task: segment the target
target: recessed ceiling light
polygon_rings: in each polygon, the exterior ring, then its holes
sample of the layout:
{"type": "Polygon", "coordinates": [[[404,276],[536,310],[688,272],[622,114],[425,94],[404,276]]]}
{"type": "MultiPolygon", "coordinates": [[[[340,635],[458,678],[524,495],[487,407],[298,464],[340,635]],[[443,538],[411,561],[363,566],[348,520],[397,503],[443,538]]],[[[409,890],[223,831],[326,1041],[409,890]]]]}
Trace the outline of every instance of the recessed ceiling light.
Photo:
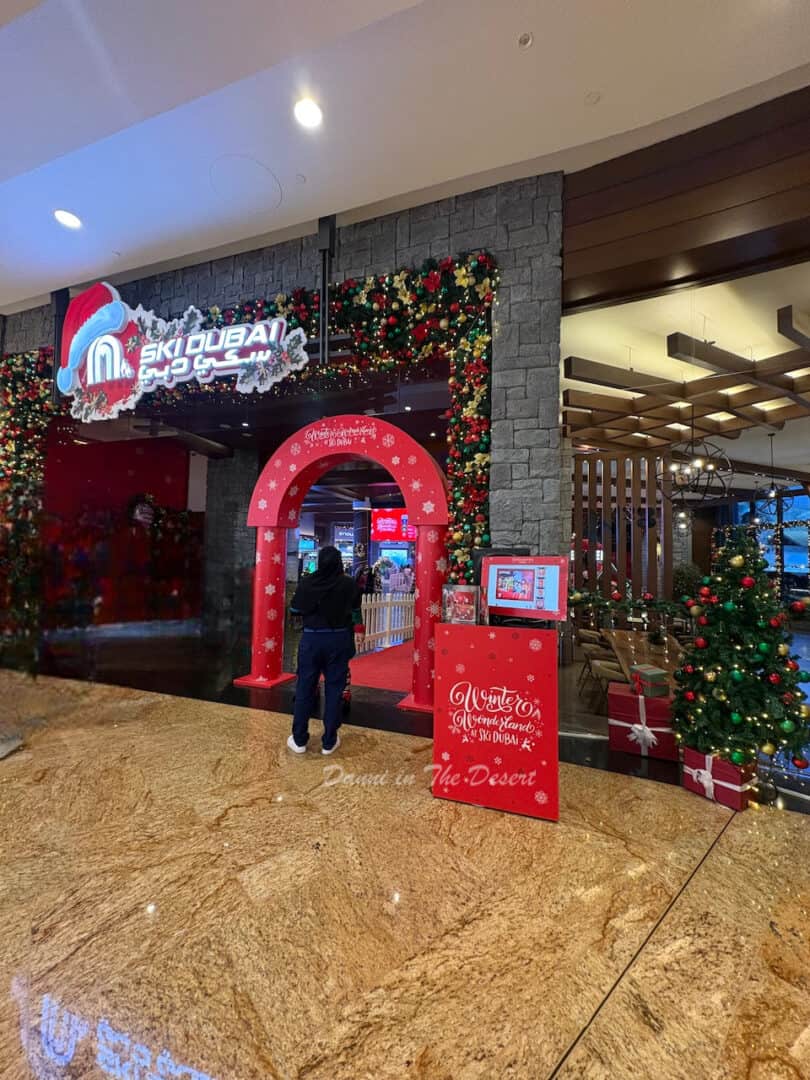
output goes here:
{"type": "Polygon", "coordinates": [[[412,411],[412,407],[409,405],[405,405],[404,407],[404,411],[408,412],[412,411]]]}
{"type": "Polygon", "coordinates": [[[434,432],[430,432],[430,433],[429,437],[434,438],[438,437],[437,436],[437,434],[434,430],[434,432]]]}
{"type": "Polygon", "coordinates": [[[294,114],[296,119],[301,126],[308,128],[315,128],[321,125],[323,113],[321,109],[316,102],[306,96],[295,103],[294,110],[294,114]]]}
{"type": "Polygon", "coordinates": [[[529,49],[533,44],[534,39],[532,32],[523,32],[518,38],[518,47],[524,50],[529,49]]]}
{"type": "Polygon", "coordinates": [[[247,421],[243,421],[242,423],[242,427],[244,428],[248,428],[249,427],[249,423],[247,421]]]}
{"type": "Polygon", "coordinates": [[[80,218],[72,212],[62,209],[58,209],[53,212],[54,218],[58,223],[67,228],[76,230],[82,228],[82,222],[80,218]]]}

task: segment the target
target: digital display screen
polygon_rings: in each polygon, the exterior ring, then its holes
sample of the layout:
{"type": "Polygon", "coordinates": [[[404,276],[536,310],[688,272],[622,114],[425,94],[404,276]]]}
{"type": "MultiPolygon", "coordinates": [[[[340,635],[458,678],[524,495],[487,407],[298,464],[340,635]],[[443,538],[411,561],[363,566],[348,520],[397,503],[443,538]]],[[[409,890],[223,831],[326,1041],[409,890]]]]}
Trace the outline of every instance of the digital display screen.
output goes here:
{"type": "Polygon", "coordinates": [[[524,558],[514,557],[501,558],[495,557],[484,560],[483,586],[485,606],[489,613],[534,619],[558,619],[564,617],[565,605],[565,558],[539,557],[524,558]]]}
{"type": "Polygon", "coordinates": [[[412,541],[416,539],[417,533],[416,528],[408,524],[408,509],[400,508],[393,509],[376,509],[372,511],[371,528],[371,540],[376,542],[383,541],[412,541]]]}

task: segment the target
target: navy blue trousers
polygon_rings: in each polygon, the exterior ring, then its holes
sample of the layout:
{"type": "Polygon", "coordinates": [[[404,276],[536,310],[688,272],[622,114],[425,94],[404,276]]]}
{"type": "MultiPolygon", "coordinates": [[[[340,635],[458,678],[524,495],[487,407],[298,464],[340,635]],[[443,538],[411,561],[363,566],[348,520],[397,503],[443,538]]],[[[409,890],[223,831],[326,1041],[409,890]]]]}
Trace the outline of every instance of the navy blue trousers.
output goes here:
{"type": "Polygon", "coordinates": [[[324,676],[325,690],[323,748],[330,749],[335,745],[341,714],[343,690],[346,684],[349,661],[354,654],[354,642],[352,629],[313,632],[303,631],[298,651],[297,681],[292,732],[294,740],[299,747],[307,744],[309,736],[309,718],[314,708],[320,677],[324,676]]]}

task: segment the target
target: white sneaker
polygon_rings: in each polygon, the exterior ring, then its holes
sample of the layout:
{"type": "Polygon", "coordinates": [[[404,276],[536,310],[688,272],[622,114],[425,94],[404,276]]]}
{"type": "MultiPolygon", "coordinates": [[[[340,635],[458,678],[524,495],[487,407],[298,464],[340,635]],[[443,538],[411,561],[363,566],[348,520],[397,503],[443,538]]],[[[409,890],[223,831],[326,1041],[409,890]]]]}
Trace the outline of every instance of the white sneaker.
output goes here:
{"type": "Polygon", "coordinates": [[[329,749],[322,748],[322,755],[331,755],[340,745],[340,739],[339,734],[333,747],[329,749]]]}
{"type": "Polygon", "coordinates": [[[288,749],[297,754],[304,754],[306,751],[306,746],[300,746],[296,744],[292,735],[290,735],[287,740],[287,745],[288,749]]]}

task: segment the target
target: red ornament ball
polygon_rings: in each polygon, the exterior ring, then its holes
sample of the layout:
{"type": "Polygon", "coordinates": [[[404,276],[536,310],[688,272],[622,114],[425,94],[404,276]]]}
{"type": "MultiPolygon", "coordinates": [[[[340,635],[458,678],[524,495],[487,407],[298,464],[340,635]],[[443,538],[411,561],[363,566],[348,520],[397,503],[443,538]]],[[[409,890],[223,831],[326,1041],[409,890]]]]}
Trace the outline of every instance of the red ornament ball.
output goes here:
{"type": "Polygon", "coordinates": [[[697,621],[700,626],[704,626],[708,625],[709,621],[708,616],[702,615],[698,617],[697,621]]]}
{"type": "Polygon", "coordinates": [[[696,694],[692,691],[686,691],[684,695],[685,699],[689,702],[693,702],[696,698],[696,694]]]}
{"type": "Polygon", "coordinates": [[[650,602],[654,599],[654,595],[650,592],[645,592],[643,595],[643,600],[646,602],[650,602]]]}
{"type": "Polygon", "coordinates": [[[810,764],[807,759],[803,757],[797,756],[792,759],[793,764],[798,770],[803,770],[807,769],[810,764]]]}
{"type": "Polygon", "coordinates": [[[687,609],[693,607],[691,606],[695,606],[696,601],[694,599],[690,598],[684,601],[684,605],[687,609]]]}
{"type": "Polygon", "coordinates": [[[750,576],[744,576],[741,580],[741,586],[744,588],[749,589],[754,587],[756,583],[754,578],[750,576]]]}
{"type": "Polygon", "coordinates": [[[694,674],[695,669],[693,665],[688,664],[683,667],[683,673],[690,675],[694,674]]]}
{"type": "Polygon", "coordinates": [[[711,597],[711,590],[709,586],[702,586],[699,590],[699,595],[702,597],[711,597]]]}
{"type": "Polygon", "coordinates": [[[701,637],[694,638],[694,646],[698,649],[704,649],[708,647],[708,642],[705,638],[701,637]]]}
{"type": "Polygon", "coordinates": [[[776,672],[771,672],[768,677],[769,682],[773,685],[779,685],[781,682],[781,676],[776,672]]]}
{"type": "Polygon", "coordinates": [[[714,605],[718,604],[720,601],[719,597],[716,595],[712,595],[709,602],[714,605]]]}
{"type": "Polygon", "coordinates": [[[799,663],[792,659],[787,662],[786,666],[788,670],[793,671],[797,671],[799,668],[799,663]]]}
{"type": "Polygon", "coordinates": [[[611,599],[616,602],[621,601],[622,595],[617,589],[611,593],[611,599]]]}
{"type": "Polygon", "coordinates": [[[799,614],[804,614],[805,608],[803,604],[799,601],[795,601],[790,604],[790,609],[792,613],[799,614]]]}
{"type": "Polygon", "coordinates": [[[787,692],[782,695],[782,699],[781,699],[784,704],[789,705],[794,701],[794,696],[791,692],[787,692]]]}
{"type": "Polygon", "coordinates": [[[770,627],[776,629],[781,625],[780,620],[776,617],[772,617],[769,621],[770,627]]]}

